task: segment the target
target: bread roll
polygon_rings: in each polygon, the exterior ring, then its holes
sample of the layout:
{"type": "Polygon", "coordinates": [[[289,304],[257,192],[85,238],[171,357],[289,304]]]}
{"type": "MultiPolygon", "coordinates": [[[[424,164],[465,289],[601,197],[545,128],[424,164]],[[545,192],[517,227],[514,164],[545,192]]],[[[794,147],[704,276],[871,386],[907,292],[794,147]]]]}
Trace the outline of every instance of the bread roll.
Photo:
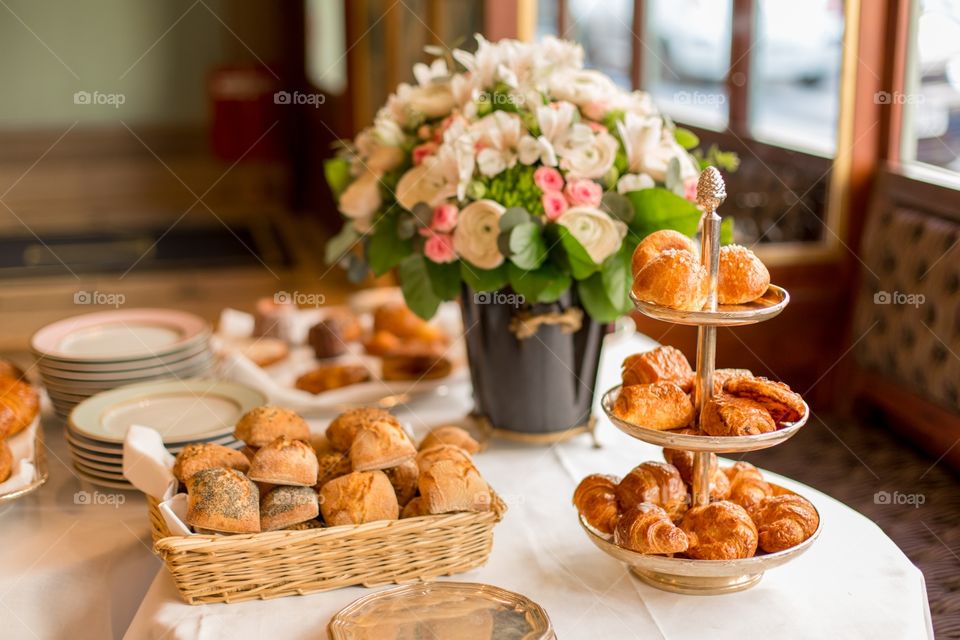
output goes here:
{"type": "Polygon", "coordinates": [[[325,522],[330,526],[367,523],[382,520],[396,520],[399,515],[399,507],[394,490],[388,478],[381,470],[354,472],[329,481],[320,489],[320,509],[325,522]]]}
{"type": "Polygon", "coordinates": [[[219,467],[232,468],[244,473],[248,471],[250,463],[246,456],[241,452],[222,445],[209,443],[192,443],[185,446],[176,456],[173,468],[173,474],[180,482],[184,482],[195,473],[204,469],[219,467]]]}
{"type": "Polygon", "coordinates": [[[657,383],[623,386],[614,404],[613,411],[615,416],[626,422],[657,430],[670,430],[687,426],[694,419],[694,408],[688,395],[677,384],[670,382],[655,382],[657,383]]]}
{"type": "Polygon", "coordinates": [[[255,533],[260,531],[259,508],[259,492],[254,482],[235,469],[218,467],[199,471],[191,476],[186,483],[188,494],[188,511],[186,517],[186,523],[196,528],[227,533],[255,533]]]}
{"type": "Polygon", "coordinates": [[[318,491],[327,482],[333,479],[352,472],[352,465],[350,461],[349,455],[338,451],[328,452],[317,456],[318,462],[318,475],[315,487],[318,491]]]}
{"type": "Polygon", "coordinates": [[[430,515],[426,502],[419,496],[412,499],[404,506],[401,514],[401,518],[421,517],[420,516],[430,515]]]}
{"type": "Polygon", "coordinates": [[[30,425],[39,413],[39,397],[35,389],[25,380],[6,377],[0,377],[0,439],[8,438],[20,432],[30,425]]]}
{"type": "Polygon", "coordinates": [[[808,539],[819,528],[819,517],[815,508],[809,501],[798,495],[778,495],[764,498],[750,513],[757,527],[759,534],[759,546],[764,552],[773,553],[793,547],[808,539]]]}
{"type": "Polygon", "coordinates": [[[689,545],[686,554],[693,559],[708,560],[725,560],[746,558],[755,555],[758,543],[758,534],[757,529],[747,512],[740,506],[728,501],[720,501],[701,506],[692,507],[684,514],[680,527],[687,536],[689,545]]]}
{"type": "Polygon", "coordinates": [[[646,265],[635,277],[633,288],[634,295],[641,300],[678,310],[691,311],[698,311],[702,309],[707,299],[709,286],[707,270],[692,253],[672,249],[664,251],[646,265]]]}
{"type": "Polygon", "coordinates": [[[642,503],[628,511],[619,519],[614,532],[614,541],[618,546],[645,554],[671,554],[685,552],[689,546],[686,533],[674,524],[666,511],[659,506],[648,503],[642,503]]]}
{"type": "Polygon", "coordinates": [[[395,467],[415,457],[417,453],[416,448],[402,427],[398,426],[395,421],[377,421],[360,428],[353,441],[350,448],[350,457],[353,471],[365,471],[395,467]]]}
{"type": "Polygon", "coordinates": [[[478,453],[480,449],[479,444],[465,429],[452,425],[437,427],[430,431],[420,444],[419,450],[425,450],[437,445],[446,444],[454,445],[459,447],[472,455],[478,453]]]}
{"type": "Polygon", "coordinates": [[[309,427],[305,420],[293,411],[286,409],[268,405],[252,409],[239,419],[235,427],[234,436],[252,447],[261,447],[273,441],[280,436],[284,436],[292,440],[301,440],[306,442],[310,440],[310,432],[309,427]]]}
{"type": "Polygon", "coordinates": [[[260,504],[260,522],[262,531],[270,531],[287,528],[298,523],[316,518],[319,514],[319,507],[318,496],[315,490],[309,487],[278,486],[262,497],[260,504]]]}
{"type": "Polygon", "coordinates": [[[767,290],[770,284],[770,275],[766,267],[752,251],[740,245],[725,245],[720,248],[719,255],[718,284],[717,294],[719,303],[730,305],[743,304],[754,300],[762,296],[767,290]]]}
{"type": "Polygon", "coordinates": [[[397,496],[398,503],[401,508],[408,504],[412,498],[416,495],[418,489],[419,469],[415,459],[409,459],[396,467],[384,469],[384,471],[391,483],[397,496]]]}
{"type": "Polygon", "coordinates": [[[338,451],[348,452],[355,436],[361,427],[379,421],[395,422],[400,427],[400,423],[388,412],[377,408],[361,407],[349,410],[336,417],[326,429],[326,437],[331,446],[338,451]]]}
{"type": "Polygon", "coordinates": [[[629,356],[622,362],[622,380],[624,385],[631,385],[646,384],[663,381],[676,383],[685,393],[689,393],[693,387],[694,379],[694,373],[687,359],[681,351],[672,346],[664,345],[643,353],[629,356]]]}
{"type": "Polygon", "coordinates": [[[458,446],[450,444],[434,445],[429,448],[422,448],[415,458],[421,473],[422,473],[436,462],[441,460],[462,461],[472,464],[472,459],[468,452],[458,446]]]}
{"type": "Polygon", "coordinates": [[[292,440],[284,436],[280,436],[272,442],[259,449],[250,465],[249,476],[252,480],[280,485],[306,486],[311,487],[317,483],[319,471],[318,460],[312,448],[301,440],[292,440]]]}
{"type": "Polygon", "coordinates": [[[595,529],[606,534],[612,534],[620,515],[616,495],[617,482],[612,476],[593,474],[585,477],[576,488],[573,497],[573,502],[581,516],[595,529]]]}
{"type": "Polygon", "coordinates": [[[491,498],[489,488],[477,469],[469,462],[449,460],[439,460],[420,473],[418,482],[420,494],[429,512],[433,514],[466,511],[482,512],[491,510],[491,498]]]}
{"type": "Polygon", "coordinates": [[[670,249],[686,251],[695,256],[697,252],[697,247],[692,239],[676,231],[666,229],[653,232],[645,237],[637,246],[632,256],[631,266],[633,277],[636,278],[640,271],[663,251],[670,249]]]}

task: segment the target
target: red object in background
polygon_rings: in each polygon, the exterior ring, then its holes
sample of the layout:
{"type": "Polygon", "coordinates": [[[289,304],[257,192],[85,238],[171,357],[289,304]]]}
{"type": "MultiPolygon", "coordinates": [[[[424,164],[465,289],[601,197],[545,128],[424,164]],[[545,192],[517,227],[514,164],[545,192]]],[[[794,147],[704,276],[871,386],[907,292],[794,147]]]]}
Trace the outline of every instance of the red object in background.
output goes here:
{"type": "Polygon", "coordinates": [[[211,144],[213,153],[219,158],[226,161],[235,161],[239,159],[276,159],[281,157],[281,147],[280,124],[275,125],[280,118],[279,105],[274,103],[274,93],[279,90],[278,80],[262,66],[234,67],[216,68],[208,77],[208,92],[211,103],[211,144]]]}

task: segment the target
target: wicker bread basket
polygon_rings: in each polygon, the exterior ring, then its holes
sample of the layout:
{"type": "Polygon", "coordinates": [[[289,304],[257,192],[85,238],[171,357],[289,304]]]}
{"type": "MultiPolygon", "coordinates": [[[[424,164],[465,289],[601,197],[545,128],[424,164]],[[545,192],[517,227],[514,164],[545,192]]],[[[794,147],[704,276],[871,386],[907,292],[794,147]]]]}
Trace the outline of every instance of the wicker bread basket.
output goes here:
{"type": "Polygon", "coordinates": [[[308,530],[267,532],[259,534],[171,536],[153,498],[148,498],[154,549],[166,564],[184,601],[189,604],[226,603],[300,595],[357,585],[369,587],[422,581],[466,571],[484,564],[492,550],[493,526],[502,519],[507,505],[492,491],[492,511],[481,513],[465,512],[308,530]]]}

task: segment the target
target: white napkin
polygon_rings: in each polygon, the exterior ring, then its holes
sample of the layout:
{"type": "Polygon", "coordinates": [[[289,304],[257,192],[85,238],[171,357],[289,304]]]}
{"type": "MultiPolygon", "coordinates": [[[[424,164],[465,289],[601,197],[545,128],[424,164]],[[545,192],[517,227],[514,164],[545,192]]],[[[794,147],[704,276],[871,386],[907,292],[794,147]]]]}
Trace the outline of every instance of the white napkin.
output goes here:
{"type": "Polygon", "coordinates": [[[181,535],[186,536],[195,534],[186,523],[187,505],[187,494],[179,493],[172,496],[168,499],[160,503],[158,507],[171,535],[181,535]]]}
{"type": "Polygon", "coordinates": [[[28,427],[19,433],[9,438],[7,442],[12,453],[13,467],[11,475],[7,480],[0,484],[0,495],[16,491],[28,485],[34,481],[36,473],[36,469],[34,464],[36,435],[40,422],[39,414],[28,427]]]}
{"type": "Polygon", "coordinates": [[[174,458],[166,449],[159,433],[151,428],[133,424],[127,431],[123,445],[123,474],[138,490],[159,500],[165,500],[171,497],[176,490],[177,482],[172,472],[174,458]]]}

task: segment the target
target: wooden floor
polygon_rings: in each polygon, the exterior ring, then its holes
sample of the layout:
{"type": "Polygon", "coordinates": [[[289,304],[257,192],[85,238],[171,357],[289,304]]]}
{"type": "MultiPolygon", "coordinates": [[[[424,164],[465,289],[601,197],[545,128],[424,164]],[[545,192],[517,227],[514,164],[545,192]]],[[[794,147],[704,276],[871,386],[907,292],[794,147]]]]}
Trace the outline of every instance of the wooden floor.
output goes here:
{"type": "Polygon", "coordinates": [[[875,521],[922,571],[925,576],[936,638],[960,638],[960,479],[942,462],[937,462],[898,437],[878,419],[856,421],[820,415],[821,421],[814,417],[786,446],[744,455],[744,459],[812,486],[834,497],[875,521]],[[921,496],[923,503],[917,507],[907,504],[884,504],[875,497],[880,491],[921,496]],[[803,455],[804,450],[816,455],[803,455]]]}

